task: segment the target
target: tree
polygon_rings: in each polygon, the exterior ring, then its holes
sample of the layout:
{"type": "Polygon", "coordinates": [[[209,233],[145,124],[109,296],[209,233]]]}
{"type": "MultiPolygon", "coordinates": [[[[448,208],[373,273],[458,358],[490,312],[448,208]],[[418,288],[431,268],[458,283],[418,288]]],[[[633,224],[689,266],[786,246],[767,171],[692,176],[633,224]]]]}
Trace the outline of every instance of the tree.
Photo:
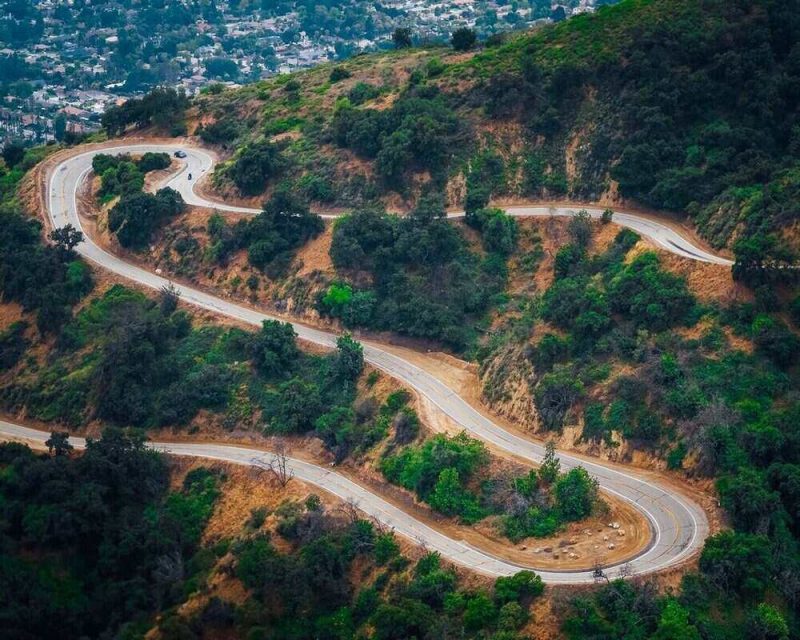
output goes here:
{"type": "Polygon", "coordinates": [[[654,330],[662,330],[685,320],[695,305],[695,299],[689,290],[684,279],[661,269],[656,253],[648,252],[640,255],[622,269],[612,280],[608,289],[608,298],[612,309],[625,314],[636,323],[654,330]]]}
{"type": "Polygon", "coordinates": [[[161,129],[168,129],[172,135],[180,135],[185,129],[184,114],[189,102],[184,92],[170,88],[157,87],[140,99],[129,99],[122,105],[112,107],[105,112],[100,120],[109,137],[123,134],[129,124],[134,124],[141,129],[151,124],[161,129]]]}
{"type": "Polygon", "coordinates": [[[108,220],[109,230],[115,233],[121,245],[127,248],[139,249],[146,246],[156,228],[164,221],[177,215],[183,211],[185,204],[179,192],[167,187],[159,190],[155,195],[139,191],[124,195],[116,205],[110,210],[108,220]]]}
{"type": "Polygon", "coordinates": [[[552,484],[557,480],[560,475],[560,460],[556,455],[555,444],[553,440],[549,440],[545,445],[545,454],[539,469],[538,475],[542,482],[548,484],[552,484]]]}
{"type": "MultiPolygon", "coordinates": [[[[275,278],[285,272],[294,254],[295,249],[320,233],[325,227],[319,215],[311,213],[307,202],[295,192],[289,184],[281,183],[276,189],[269,200],[265,203],[262,212],[250,220],[241,221],[236,224],[229,248],[220,253],[224,256],[235,247],[247,246],[248,252],[248,261],[254,266],[266,272],[269,277],[275,278]]],[[[218,234],[223,240],[225,234],[218,234]]]]}
{"type": "Polygon", "coordinates": [[[468,215],[468,223],[481,231],[484,248],[489,252],[497,253],[504,257],[510,256],[516,246],[518,234],[518,226],[516,220],[501,209],[487,207],[468,215]]]}
{"type": "Polygon", "coordinates": [[[486,184],[468,184],[466,197],[464,207],[468,222],[471,216],[480,210],[485,209],[490,201],[491,195],[491,189],[486,184]]]}
{"type": "Polygon", "coordinates": [[[350,73],[345,67],[337,66],[332,69],[329,77],[329,81],[333,84],[345,79],[352,77],[350,73]]]}
{"type": "Polygon", "coordinates": [[[53,121],[54,133],[55,140],[59,142],[63,141],[65,138],[67,130],[67,121],[66,116],[62,113],[60,113],[55,116],[53,121]]]}
{"type": "Polygon", "coordinates": [[[689,622],[689,612],[674,599],[670,599],[667,603],[662,612],[655,634],[652,636],[653,640],[700,640],[701,636],[697,628],[689,622]]]}
{"type": "Polygon", "coordinates": [[[162,287],[159,292],[160,304],[160,309],[163,316],[168,317],[177,309],[180,297],[180,290],[175,287],[173,283],[170,282],[162,287]]]}
{"type": "Polygon", "coordinates": [[[451,40],[451,44],[456,51],[468,51],[474,46],[477,40],[477,36],[475,31],[467,27],[461,27],[452,33],[451,40]]]}
{"type": "Polygon", "coordinates": [[[525,599],[535,598],[541,595],[544,591],[544,584],[539,576],[531,571],[523,570],[511,576],[505,576],[497,578],[495,582],[494,593],[494,598],[498,605],[514,602],[518,603],[525,599]]]}
{"type": "Polygon", "coordinates": [[[496,621],[498,612],[495,605],[485,592],[479,592],[467,601],[463,619],[465,628],[471,631],[476,631],[488,625],[492,625],[496,621]]]}
{"type": "Polygon", "coordinates": [[[284,323],[276,320],[265,320],[259,333],[254,337],[252,350],[253,359],[257,369],[267,377],[287,376],[293,369],[299,357],[300,353],[296,343],[296,334],[293,326],[289,322],[284,323]]]}
{"type": "Polygon", "coordinates": [[[4,160],[7,167],[13,168],[23,160],[25,155],[25,149],[21,144],[14,142],[7,142],[3,148],[2,153],[3,160],[4,160]]]}
{"type": "Polygon", "coordinates": [[[69,441],[69,432],[57,432],[53,431],[45,443],[48,448],[49,453],[57,457],[66,455],[74,448],[69,441]]]}
{"type": "Polygon", "coordinates": [[[766,603],[760,603],[756,609],[750,616],[747,622],[747,630],[748,638],[755,640],[788,640],[790,634],[788,625],[783,615],[774,607],[766,603]]]}
{"type": "Polygon", "coordinates": [[[582,250],[585,250],[591,242],[592,234],[592,224],[590,214],[585,210],[581,210],[569,219],[568,230],[573,243],[582,250]]]}
{"type": "Polygon", "coordinates": [[[269,469],[273,474],[282,488],[285,488],[294,476],[294,470],[290,468],[286,451],[286,447],[283,442],[279,442],[275,447],[274,453],[268,465],[269,469]]]}
{"type": "Polygon", "coordinates": [[[151,171],[167,169],[171,164],[171,159],[168,153],[160,152],[147,152],[142,155],[137,164],[139,170],[143,173],[147,173],[151,171]]]}
{"type": "Polygon", "coordinates": [[[410,28],[397,28],[393,33],[392,38],[395,48],[398,49],[408,48],[412,46],[412,36],[410,28]]]}
{"type": "Polygon", "coordinates": [[[355,341],[349,333],[346,333],[337,339],[337,350],[335,356],[333,368],[334,374],[338,379],[350,383],[354,382],[360,375],[364,365],[363,347],[359,342],[355,341]]]}
{"type": "Polygon", "coordinates": [[[598,499],[598,481],[591,477],[583,467],[576,467],[564,474],[555,482],[554,493],[556,505],[562,518],[568,521],[576,521],[584,519],[590,515],[593,511],[598,499]]]}
{"type": "Polygon", "coordinates": [[[729,593],[738,593],[745,597],[760,597],[767,586],[775,567],[770,542],[766,536],[730,531],[724,531],[708,538],[700,558],[700,570],[719,588],[729,593]]]}
{"type": "Polygon", "coordinates": [[[752,468],[746,467],[741,469],[732,477],[721,479],[718,484],[721,502],[723,506],[730,515],[738,530],[756,533],[766,533],[770,531],[774,519],[781,511],[780,495],[768,486],[762,473],[752,468]]]}
{"type": "Polygon", "coordinates": [[[574,375],[570,367],[562,365],[556,365],[552,371],[543,375],[535,389],[534,394],[537,409],[542,422],[545,427],[552,430],[560,429],[563,425],[567,413],[573,404],[584,392],[583,384],[574,375]]]}
{"type": "Polygon", "coordinates": [[[775,362],[779,367],[787,368],[795,364],[800,353],[800,339],[781,321],[767,315],[761,314],[754,319],[751,329],[758,351],[775,362]]]}
{"type": "Polygon", "coordinates": [[[100,360],[95,370],[96,413],[99,418],[121,425],[143,426],[152,414],[153,397],[149,390],[157,371],[157,360],[164,343],[163,327],[140,305],[130,303],[119,306],[115,316],[115,322],[110,324],[108,335],[101,349],[100,360]]]}
{"type": "Polygon", "coordinates": [[[212,78],[218,78],[228,80],[236,80],[240,74],[239,68],[235,61],[227,58],[217,57],[212,57],[203,62],[205,69],[205,76],[212,78]]]}
{"type": "Polygon", "coordinates": [[[431,506],[436,510],[446,515],[452,516],[458,515],[462,512],[465,496],[465,492],[461,484],[458,471],[453,468],[447,468],[442,470],[433,491],[428,499],[431,506]]]}
{"type": "Polygon", "coordinates": [[[264,402],[264,417],[272,432],[283,434],[297,434],[304,433],[312,429],[323,411],[323,405],[319,390],[316,384],[296,377],[278,386],[277,391],[269,393],[268,402],[264,402]]]}
{"type": "Polygon", "coordinates": [[[276,175],[286,166],[286,162],[277,145],[268,141],[263,141],[247,145],[238,155],[230,168],[230,174],[235,184],[244,195],[257,195],[265,189],[269,180],[276,175]]]}
{"type": "Polygon", "coordinates": [[[52,230],[48,236],[51,241],[55,243],[60,252],[63,257],[71,256],[73,249],[84,240],[82,232],[77,230],[72,224],[68,224],[62,227],[52,230]]]}
{"type": "Polygon", "coordinates": [[[612,222],[614,213],[611,208],[605,208],[601,215],[601,223],[606,224],[612,222]]]}

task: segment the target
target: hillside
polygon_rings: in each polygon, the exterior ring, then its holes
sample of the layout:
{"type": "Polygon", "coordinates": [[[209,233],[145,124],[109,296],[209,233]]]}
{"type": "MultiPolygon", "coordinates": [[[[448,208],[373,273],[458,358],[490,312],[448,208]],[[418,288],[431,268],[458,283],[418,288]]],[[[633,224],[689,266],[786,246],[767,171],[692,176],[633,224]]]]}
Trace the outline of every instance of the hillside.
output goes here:
{"type": "Polygon", "coordinates": [[[800,58],[797,3],[772,1],[672,0],[668,3],[633,0],[493,45],[473,55],[433,48],[363,57],[200,98],[191,117],[202,124],[201,138],[233,154],[231,163],[219,169],[216,184],[228,194],[259,195],[282,180],[290,180],[318,205],[348,206],[380,197],[391,206],[409,205],[424,191],[445,192],[449,206],[462,206],[470,195],[478,204],[488,197],[625,201],[689,216],[714,246],[732,246],[739,237],[758,238],[778,231],[779,243],[798,248],[791,203],[796,194],[800,138],[797,107],[800,88],[800,58]],[[268,140],[277,144],[275,158],[263,165],[261,175],[245,175],[268,140]]]}
{"type": "Polygon", "coordinates": [[[591,15],[490,41],[474,52],[431,46],[368,55],[228,91],[216,85],[192,100],[165,88],[111,110],[103,118],[112,139],[48,154],[38,149],[0,166],[0,409],[48,427],[107,434],[80,456],[55,436],[49,457],[15,446],[0,447],[0,552],[0,596],[16,604],[6,619],[32,636],[45,634],[64,609],[73,635],[167,638],[468,638],[502,640],[561,636],[573,640],[785,640],[800,636],[800,299],[793,263],[800,248],[794,201],[800,166],[800,1],[627,0],[591,15]],[[317,500],[297,481],[284,488],[220,466],[186,475],[139,446],[144,433],[168,439],[288,446],[294,456],[332,466],[452,538],[517,562],[534,556],[543,568],[603,567],[615,545],[621,559],[672,536],[673,570],[632,576],[630,564],[585,589],[542,588],[530,573],[494,584],[452,571],[436,553],[407,561],[393,535],[355,517],[353,506],[317,500]],[[628,521],[616,498],[580,467],[561,472],[552,442],[590,470],[593,456],[613,466],[618,493],[648,513],[649,527],[628,521]],[[681,232],[698,252],[714,246],[737,261],[712,263],[623,224],[628,215],[681,232]],[[58,224],[54,202],[100,247],[118,256],[90,265],[69,229],[46,236],[35,215],[58,224]],[[588,201],[602,203],[595,213],[514,217],[511,203],[558,202],[576,209],[588,201]],[[14,594],[64,593],[48,617],[35,618],[14,594]],[[675,507],[651,516],[665,496],[699,505],[708,517],[709,533],[675,507]],[[104,460],[115,456],[149,492],[134,496],[104,460]],[[152,287],[157,274],[183,287],[183,303],[171,283],[156,294],[118,283],[121,277],[152,287]],[[140,562],[110,553],[128,523],[142,541],[124,540],[140,562]],[[198,196],[259,208],[260,212],[212,211],[198,196]],[[86,493],[54,490],[60,474],[92,484],[86,493]],[[551,443],[537,471],[516,457],[532,460],[530,440],[551,443]],[[155,135],[185,122],[192,137],[166,143],[155,135]],[[106,528],[83,521],[84,504],[109,517],[106,528]],[[262,312],[280,317],[257,327],[238,325],[262,312]],[[98,552],[75,532],[82,527],[104,543],[98,552]],[[159,524],[172,527],[160,546],[150,542],[159,524]],[[133,604],[123,596],[126,578],[136,579],[133,604]],[[419,393],[416,397],[380,371],[390,372],[419,393]],[[319,327],[338,334],[313,341],[319,327]],[[627,492],[646,484],[655,494],[627,492]],[[41,569],[52,556],[55,576],[41,569]]]}

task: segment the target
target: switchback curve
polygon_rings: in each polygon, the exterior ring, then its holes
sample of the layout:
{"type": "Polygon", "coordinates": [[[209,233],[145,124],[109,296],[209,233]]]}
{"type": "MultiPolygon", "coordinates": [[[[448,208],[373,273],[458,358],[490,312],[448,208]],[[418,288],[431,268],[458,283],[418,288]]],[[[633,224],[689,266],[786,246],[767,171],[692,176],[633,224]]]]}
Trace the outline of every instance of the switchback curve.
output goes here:
{"type": "MultiPolygon", "coordinates": [[[[626,564],[632,574],[645,574],[681,564],[700,550],[709,532],[708,520],[702,508],[672,487],[662,487],[641,471],[621,469],[562,452],[560,457],[563,468],[582,466],[597,479],[602,490],[630,503],[648,520],[652,534],[651,544],[638,556],[626,564]]],[[[54,228],[69,224],[82,229],[77,203],[77,191],[91,168],[92,157],[98,153],[143,153],[147,151],[172,151],[182,147],[187,153],[186,166],[165,184],[177,189],[189,204],[245,213],[255,213],[250,209],[209,202],[196,194],[193,187],[196,180],[210,171],[214,162],[213,156],[204,150],[173,144],[121,144],[111,149],[106,148],[81,153],[60,160],[47,175],[47,213],[54,228]],[[194,181],[187,180],[186,172],[193,173],[194,181]]],[[[366,360],[416,391],[472,435],[502,450],[536,463],[540,462],[544,454],[543,445],[504,429],[474,407],[434,376],[372,342],[364,342],[364,354],[366,360]]],[[[120,276],[156,290],[171,284],[177,287],[184,302],[257,326],[273,316],[225,300],[190,286],[174,283],[152,272],[129,263],[103,249],[87,237],[76,249],[86,259],[120,276]]],[[[293,322],[299,339],[330,348],[335,346],[336,334],[293,322]]],[[[591,580],[591,572],[541,572],[548,582],[583,583],[591,580]]],[[[661,228],[687,243],[695,259],[702,259],[703,252],[665,225],[661,228]]],[[[633,217],[646,228],[652,229],[650,219],[633,217]]],[[[619,567],[608,567],[606,573],[612,577],[619,572],[619,567]]],[[[448,555],[449,559],[458,562],[459,555],[448,555]]],[[[723,259],[707,254],[718,261],[723,259]]],[[[555,215],[569,215],[566,211],[555,215]]]]}

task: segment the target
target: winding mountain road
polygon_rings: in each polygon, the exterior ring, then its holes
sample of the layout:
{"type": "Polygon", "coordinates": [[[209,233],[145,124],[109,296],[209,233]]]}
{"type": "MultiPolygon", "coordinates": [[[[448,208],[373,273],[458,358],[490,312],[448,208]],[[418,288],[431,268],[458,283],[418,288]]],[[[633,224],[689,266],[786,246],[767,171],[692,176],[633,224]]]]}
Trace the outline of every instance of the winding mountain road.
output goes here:
{"type": "MultiPolygon", "coordinates": [[[[626,564],[634,574],[647,574],[680,564],[698,552],[709,532],[709,523],[703,508],[673,488],[647,479],[647,474],[636,470],[624,470],[560,451],[562,469],[582,466],[599,481],[602,490],[630,503],[645,517],[651,529],[651,542],[641,554],[626,564]]],[[[77,192],[90,170],[92,157],[98,153],[140,153],[184,149],[188,155],[181,170],[164,184],[179,191],[188,204],[250,214],[257,211],[208,201],[193,191],[196,181],[213,169],[214,157],[204,150],[175,144],[121,144],[112,148],[89,151],[63,159],[49,172],[47,180],[47,213],[54,228],[69,224],[82,229],[77,202],[77,192]]],[[[429,400],[470,434],[502,450],[537,463],[545,455],[543,445],[504,429],[474,407],[436,377],[374,343],[364,342],[365,359],[429,400]]],[[[300,461],[292,461],[296,475],[341,497],[355,499],[362,510],[395,529],[399,533],[439,551],[449,560],[487,574],[500,575],[516,572],[520,567],[493,557],[433,530],[370,492],[335,473],[300,461]]],[[[703,250],[665,224],[629,213],[617,213],[614,222],[633,229],[666,249],[689,259],[727,265],[731,262],[703,250]]],[[[101,248],[87,236],[76,250],[87,259],[120,276],[157,290],[171,283],[168,279],[129,263],[101,248]]],[[[272,316],[182,284],[172,283],[179,291],[184,302],[257,326],[272,316]]],[[[152,443],[156,447],[177,455],[201,456],[243,464],[254,464],[253,450],[219,445],[152,443]]],[[[335,347],[336,334],[293,322],[298,338],[329,348],[335,347]]],[[[538,571],[545,581],[559,584],[592,582],[593,571],[566,571],[538,571]]],[[[574,211],[564,208],[517,207],[507,210],[514,215],[570,215],[574,211]]],[[[0,434],[12,435],[9,430],[26,428],[2,422],[0,434]]],[[[620,566],[605,567],[606,575],[613,577],[619,573],[620,566]]],[[[600,216],[600,209],[589,212],[600,216]]]]}
{"type": "MultiPolygon", "coordinates": [[[[673,227],[649,217],[628,212],[614,211],[613,222],[630,229],[647,238],[662,249],[688,259],[732,267],[733,261],[711,253],[700,247],[673,227]]],[[[205,207],[212,207],[222,211],[250,214],[258,214],[260,210],[208,200],[195,192],[197,182],[209,173],[213,167],[215,160],[209,152],[193,147],[181,147],[187,154],[180,171],[171,179],[164,184],[180,192],[185,202],[191,205],[205,207]],[[192,180],[187,179],[188,175],[192,175],[192,180]]],[[[568,217],[576,213],[576,207],[554,206],[510,206],[503,208],[507,214],[517,217],[547,217],[551,216],[568,217]]],[[[579,208],[586,211],[594,218],[600,218],[604,209],[588,206],[579,208]]],[[[447,217],[453,219],[465,217],[463,211],[448,213],[447,217]]],[[[323,218],[337,218],[337,214],[321,214],[323,218]]],[[[80,162],[86,167],[86,159],[80,162]]],[[[135,147],[128,147],[131,153],[135,147]]],[[[165,150],[162,145],[157,150],[165,150]]],[[[146,149],[141,147],[142,151],[155,149],[146,149]]]]}

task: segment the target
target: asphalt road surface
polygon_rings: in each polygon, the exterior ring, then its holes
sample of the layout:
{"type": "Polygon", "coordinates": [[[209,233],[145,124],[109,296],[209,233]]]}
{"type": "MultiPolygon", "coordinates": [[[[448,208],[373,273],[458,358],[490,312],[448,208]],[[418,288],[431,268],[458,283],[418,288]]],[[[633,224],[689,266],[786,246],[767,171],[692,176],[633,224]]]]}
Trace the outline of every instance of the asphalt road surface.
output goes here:
{"type": "MultiPolygon", "coordinates": [[[[679,233],[675,228],[649,217],[621,211],[614,211],[613,223],[630,229],[647,238],[656,245],[665,250],[688,259],[728,266],[732,266],[732,261],[708,252],[679,233]]],[[[210,153],[193,147],[184,147],[187,157],[182,160],[182,166],[178,174],[164,185],[172,188],[180,192],[185,202],[191,205],[215,208],[224,211],[253,214],[258,214],[261,210],[224,204],[216,201],[212,202],[195,193],[194,188],[198,180],[207,174],[213,168],[214,158],[210,153]],[[193,176],[191,180],[187,180],[189,175],[193,176]]],[[[519,206],[503,207],[509,215],[517,217],[547,217],[551,216],[566,217],[574,215],[579,209],[571,207],[519,206]]],[[[580,207],[594,218],[600,218],[605,208],[591,207],[580,207]]],[[[464,218],[464,211],[448,213],[448,218],[464,218]]],[[[323,214],[322,218],[336,218],[336,214],[323,214]]]]}
{"type": "MultiPolygon", "coordinates": [[[[562,469],[582,466],[597,479],[603,491],[630,503],[644,515],[651,529],[651,543],[639,556],[627,563],[626,569],[634,574],[646,574],[680,564],[700,550],[709,531],[708,519],[700,506],[670,486],[661,485],[639,470],[624,470],[560,451],[562,469]]],[[[473,436],[503,450],[536,463],[541,462],[545,446],[507,430],[496,424],[436,377],[398,356],[383,350],[379,344],[364,341],[364,359],[425,397],[473,436]]],[[[70,224],[81,230],[76,192],[91,169],[91,158],[97,153],[143,153],[147,151],[173,151],[182,147],[187,153],[184,168],[165,184],[179,191],[189,204],[214,208],[218,210],[251,213],[255,210],[208,202],[194,192],[194,183],[213,168],[214,157],[202,150],[178,145],[120,145],[112,150],[90,151],[65,159],[52,170],[48,177],[48,214],[55,228],[70,224]]],[[[369,513],[368,508],[375,507],[377,513],[370,513],[402,534],[438,550],[448,559],[486,573],[511,572],[512,565],[467,548],[462,542],[446,539],[395,508],[383,509],[386,503],[375,495],[360,496],[360,507],[369,513]]],[[[666,249],[690,259],[726,264],[730,262],[701,250],[668,226],[643,217],[622,213],[614,215],[614,221],[645,235],[666,249]]],[[[159,289],[171,283],[168,279],[129,263],[102,249],[88,238],[76,248],[85,258],[118,275],[154,289],[159,289]]],[[[228,301],[183,284],[173,283],[184,302],[257,326],[273,316],[228,301]]],[[[163,445],[173,452],[185,455],[234,456],[231,446],[189,445],[163,445]],[[192,454],[185,453],[184,447],[191,447],[192,454]]],[[[336,334],[293,322],[298,338],[327,347],[335,347],[336,334]]],[[[585,583],[593,580],[591,571],[542,571],[542,578],[551,583],[585,583]]],[[[523,208],[509,211],[517,215],[570,215],[567,209],[523,208]]],[[[606,567],[606,574],[612,578],[619,573],[620,566],[606,567]]]]}

